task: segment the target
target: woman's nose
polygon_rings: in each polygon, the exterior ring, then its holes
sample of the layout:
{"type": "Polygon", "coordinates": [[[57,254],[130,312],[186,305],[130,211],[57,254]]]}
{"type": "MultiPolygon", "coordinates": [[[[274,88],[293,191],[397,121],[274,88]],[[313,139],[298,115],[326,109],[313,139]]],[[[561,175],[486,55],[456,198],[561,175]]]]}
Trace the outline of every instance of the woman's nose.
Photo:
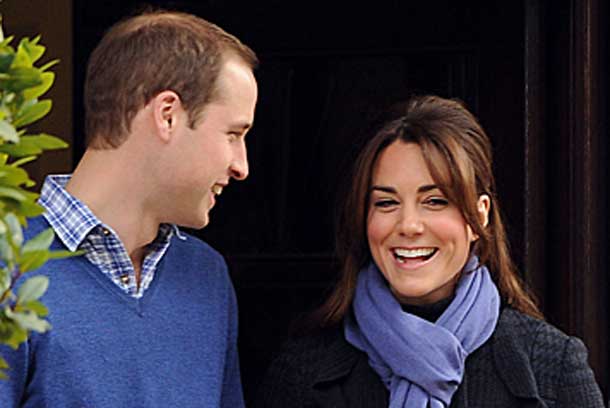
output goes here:
{"type": "Polygon", "coordinates": [[[401,217],[398,224],[399,232],[401,235],[410,236],[415,236],[423,233],[424,229],[424,225],[423,221],[418,213],[415,209],[404,209],[401,213],[401,217]]]}

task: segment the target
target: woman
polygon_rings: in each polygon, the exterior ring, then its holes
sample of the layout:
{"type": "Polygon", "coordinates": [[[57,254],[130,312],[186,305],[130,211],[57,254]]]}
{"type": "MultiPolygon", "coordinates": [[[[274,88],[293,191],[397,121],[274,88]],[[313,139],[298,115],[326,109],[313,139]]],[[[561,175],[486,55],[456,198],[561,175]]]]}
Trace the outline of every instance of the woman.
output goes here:
{"type": "Polygon", "coordinates": [[[580,340],[568,336],[541,320],[541,313],[519,279],[509,255],[494,186],[489,139],[473,115],[458,102],[431,96],[413,98],[396,118],[385,122],[359,155],[338,228],[338,252],[342,265],[340,280],[323,306],[314,315],[315,333],[288,343],[273,362],[261,389],[259,403],[265,407],[572,407],[603,407],[601,394],[586,360],[586,349],[580,340]]]}

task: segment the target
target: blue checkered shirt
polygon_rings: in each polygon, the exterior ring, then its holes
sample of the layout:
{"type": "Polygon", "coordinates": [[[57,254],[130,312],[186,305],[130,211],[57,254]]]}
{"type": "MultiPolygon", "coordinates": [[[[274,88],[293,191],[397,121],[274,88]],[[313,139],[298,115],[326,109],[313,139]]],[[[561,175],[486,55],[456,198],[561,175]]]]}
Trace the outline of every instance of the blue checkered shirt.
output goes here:
{"type": "Polygon", "coordinates": [[[111,227],[101,222],[85,204],[68,193],[64,188],[72,175],[55,175],[47,177],[43,186],[39,200],[39,204],[45,208],[44,216],[54,230],[57,236],[70,251],[84,250],[88,260],[127,294],[135,298],[140,298],[153,280],[156,267],[168,248],[173,234],[176,233],[179,238],[183,237],[175,225],[161,224],[156,239],[148,245],[141,269],[141,281],[138,288],[133,264],[123,244],[111,227]]]}

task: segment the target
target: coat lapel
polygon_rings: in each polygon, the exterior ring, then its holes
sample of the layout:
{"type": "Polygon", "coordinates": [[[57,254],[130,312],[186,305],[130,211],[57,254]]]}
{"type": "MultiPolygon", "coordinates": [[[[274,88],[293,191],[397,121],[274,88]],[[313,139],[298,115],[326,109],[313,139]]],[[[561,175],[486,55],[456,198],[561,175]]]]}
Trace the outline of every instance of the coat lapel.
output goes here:
{"type": "Polygon", "coordinates": [[[529,349],[525,344],[523,336],[528,336],[532,333],[522,334],[518,328],[521,323],[515,316],[515,311],[511,309],[505,309],[501,315],[495,332],[491,339],[491,345],[493,352],[493,356],[495,367],[501,379],[512,395],[523,400],[525,405],[520,405],[526,407],[546,407],[546,404],[541,400],[535,377],[532,371],[528,355],[529,349]]]}
{"type": "Polygon", "coordinates": [[[337,381],[345,378],[350,372],[358,358],[358,354],[347,342],[343,340],[341,330],[333,331],[323,359],[317,362],[318,366],[317,375],[313,382],[313,397],[317,405],[322,408],[326,407],[347,408],[339,386],[337,386],[337,381]]]}
{"type": "Polygon", "coordinates": [[[313,383],[313,397],[318,407],[351,408],[369,408],[380,407],[387,408],[387,392],[376,373],[369,367],[366,355],[357,350],[344,339],[342,330],[337,330],[327,345],[327,351],[324,358],[318,362],[317,375],[313,383]],[[380,400],[384,403],[379,404],[380,400]]]}
{"type": "MultiPolygon", "coordinates": [[[[491,359],[489,363],[494,365],[493,370],[497,373],[504,387],[499,384],[489,392],[502,392],[501,389],[505,389],[513,400],[515,405],[524,408],[546,408],[546,404],[540,399],[539,393],[535,377],[532,371],[528,355],[529,349],[526,339],[532,334],[527,330],[519,330],[520,321],[516,317],[514,309],[504,308],[500,316],[496,329],[489,342],[483,345],[482,348],[490,347],[491,359]]],[[[483,398],[494,397],[487,393],[469,393],[469,372],[468,368],[462,382],[452,401],[451,408],[475,408],[486,407],[490,405],[490,400],[478,400],[479,396],[483,398]]],[[[477,358],[484,358],[478,361],[486,361],[485,357],[481,357],[480,350],[477,358]]]]}

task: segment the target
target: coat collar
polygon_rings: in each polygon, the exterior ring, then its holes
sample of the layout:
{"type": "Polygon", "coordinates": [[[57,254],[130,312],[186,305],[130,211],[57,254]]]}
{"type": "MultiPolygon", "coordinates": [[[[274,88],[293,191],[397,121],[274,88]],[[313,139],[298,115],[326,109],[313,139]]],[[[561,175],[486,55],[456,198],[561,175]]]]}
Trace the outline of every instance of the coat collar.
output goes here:
{"type": "Polygon", "coordinates": [[[326,346],[325,358],[319,361],[319,365],[316,378],[314,380],[314,384],[330,382],[340,379],[348,375],[363,353],[356,349],[345,340],[342,325],[331,331],[328,335],[326,346]]]}
{"type": "MultiPolygon", "coordinates": [[[[527,341],[529,336],[519,335],[520,330],[515,330],[515,326],[523,325],[520,313],[509,307],[502,309],[496,329],[489,342],[481,347],[492,347],[493,359],[497,372],[509,391],[516,397],[532,400],[533,407],[545,407],[540,400],[535,378],[529,362],[527,341]]],[[[316,376],[313,383],[315,388],[320,390],[324,389],[323,384],[341,380],[348,376],[362,357],[362,353],[347,342],[344,337],[342,325],[328,333],[327,344],[327,352],[323,353],[325,357],[317,362],[318,367],[316,376]]],[[[458,407],[468,407],[467,394],[463,388],[456,395],[458,407]]],[[[321,393],[331,392],[330,390],[326,390],[321,393]]]]}
{"type": "Polygon", "coordinates": [[[539,393],[534,375],[528,355],[531,348],[530,344],[532,331],[524,330],[522,334],[521,328],[524,324],[522,315],[514,309],[508,307],[503,309],[494,334],[491,339],[491,346],[493,350],[494,363],[501,379],[512,394],[521,398],[539,398],[539,393]]]}

